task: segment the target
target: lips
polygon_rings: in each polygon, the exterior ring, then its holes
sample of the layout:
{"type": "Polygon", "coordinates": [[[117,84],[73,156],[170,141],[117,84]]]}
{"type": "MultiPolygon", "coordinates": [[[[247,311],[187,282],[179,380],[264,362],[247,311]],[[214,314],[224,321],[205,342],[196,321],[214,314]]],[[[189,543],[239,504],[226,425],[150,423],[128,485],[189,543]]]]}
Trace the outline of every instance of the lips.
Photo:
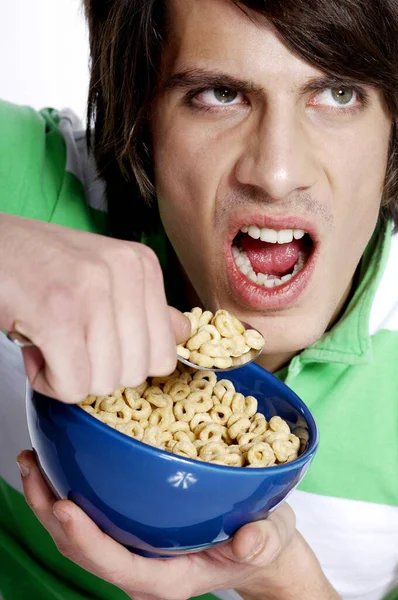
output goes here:
{"type": "Polygon", "coordinates": [[[286,217],[282,219],[273,219],[263,215],[247,215],[235,218],[230,227],[226,250],[227,271],[231,289],[238,302],[251,308],[266,310],[287,308],[296,302],[308,285],[318,256],[318,237],[313,224],[294,217],[286,217]]]}

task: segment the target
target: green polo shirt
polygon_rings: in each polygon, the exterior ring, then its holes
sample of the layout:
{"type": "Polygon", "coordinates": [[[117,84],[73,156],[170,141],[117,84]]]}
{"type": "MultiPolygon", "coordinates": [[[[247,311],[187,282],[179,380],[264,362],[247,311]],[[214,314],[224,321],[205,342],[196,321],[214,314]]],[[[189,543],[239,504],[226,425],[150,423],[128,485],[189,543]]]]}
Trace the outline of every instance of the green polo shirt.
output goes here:
{"type": "MultiPolygon", "coordinates": [[[[297,515],[298,527],[313,548],[326,574],[344,600],[365,600],[398,599],[398,543],[398,238],[388,225],[379,225],[362,258],[356,290],[345,312],[337,324],[316,343],[293,358],[287,368],[277,374],[305,401],[314,415],[320,429],[321,441],[318,453],[304,480],[289,499],[297,515]]],[[[69,114],[60,115],[51,109],[41,112],[0,102],[0,211],[97,233],[106,234],[106,204],[101,187],[89,174],[90,170],[84,150],[84,135],[75,133],[73,120],[69,114]]],[[[7,481],[7,465],[2,463],[2,426],[0,421],[0,516],[0,590],[5,600],[126,600],[124,592],[88,573],[61,555],[50,537],[27,506],[21,492],[7,481]]],[[[167,267],[165,233],[161,231],[156,238],[141,240],[155,248],[163,266],[167,267]]],[[[7,351],[0,347],[0,360],[7,361],[7,351]]]]}

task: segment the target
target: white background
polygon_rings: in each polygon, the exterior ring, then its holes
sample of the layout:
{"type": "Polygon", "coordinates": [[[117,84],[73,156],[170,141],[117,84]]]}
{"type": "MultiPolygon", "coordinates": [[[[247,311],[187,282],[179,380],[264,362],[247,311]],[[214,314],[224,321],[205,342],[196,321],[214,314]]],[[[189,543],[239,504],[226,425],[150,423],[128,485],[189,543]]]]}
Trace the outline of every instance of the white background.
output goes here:
{"type": "Polygon", "coordinates": [[[84,120],[88,85],[88,42],[81,0],[0,0],[0,98],[21,104],[27,104],[38,109],[47,106],[59,109],[66,107],[71,108],[84,120]]]}

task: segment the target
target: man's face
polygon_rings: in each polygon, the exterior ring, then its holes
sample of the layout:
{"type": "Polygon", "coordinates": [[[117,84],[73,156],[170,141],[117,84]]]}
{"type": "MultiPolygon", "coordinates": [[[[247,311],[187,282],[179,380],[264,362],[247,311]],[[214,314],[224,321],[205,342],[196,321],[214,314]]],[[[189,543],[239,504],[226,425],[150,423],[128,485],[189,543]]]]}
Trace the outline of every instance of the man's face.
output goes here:
{"type": "Polygon", "coordinates": [[[179,260],[206,309],[225,308],[260,330],[266,338],[266,354],[290,353],[306,347],[320,338],[346,301],[355,270],[377,221],[386,166],[391,120],[377,91],[368,87],[333,81],[292,53],[263,17],[254,12],[251,19],[229,0],[170,0],[171,33],[164,52],[160,91],[155,99],[151,121],[156,186],[162,222],[179,260]]]}

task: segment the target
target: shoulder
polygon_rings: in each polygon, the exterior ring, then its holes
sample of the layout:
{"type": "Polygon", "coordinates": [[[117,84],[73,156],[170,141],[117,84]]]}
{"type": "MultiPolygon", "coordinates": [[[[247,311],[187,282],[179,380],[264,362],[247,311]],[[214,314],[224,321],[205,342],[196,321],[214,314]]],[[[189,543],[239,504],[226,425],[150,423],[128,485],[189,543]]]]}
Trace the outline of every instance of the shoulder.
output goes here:
{"type": "Polygon", "coordinates": [[[0,212],[6,212],[25,217],[86,229],[98,229],[96,222],[92,221],[92,211],[104,213],[106,209],[104,186],[97,178],[93,159],[88,155],[84,129],[78,118],[69,110],[58,111],[49,108],[37,111],[29,107],[15,105],[0,100],[0,130],[2,134],[0,138],[0,212]]]}

